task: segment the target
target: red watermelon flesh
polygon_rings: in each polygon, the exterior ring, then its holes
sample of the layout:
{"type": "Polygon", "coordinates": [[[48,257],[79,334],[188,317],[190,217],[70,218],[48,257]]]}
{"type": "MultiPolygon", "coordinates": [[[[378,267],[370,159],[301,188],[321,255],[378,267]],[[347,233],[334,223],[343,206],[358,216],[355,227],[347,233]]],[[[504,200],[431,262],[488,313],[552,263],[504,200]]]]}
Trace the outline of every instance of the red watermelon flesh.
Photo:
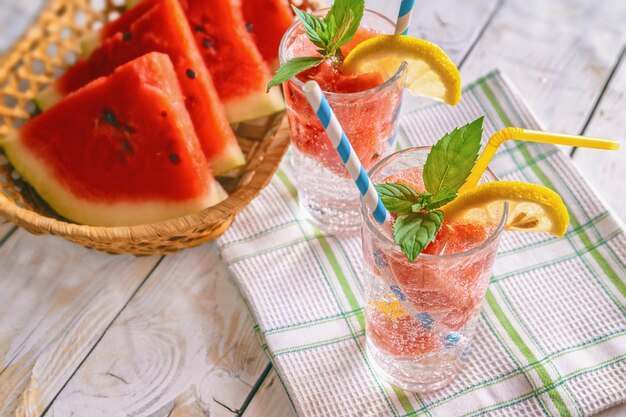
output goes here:
{"type": "MultiPolygon", "coordinates": [[[[187,19],[205,63],[210,72],[229,121],[234,123],[266,116],[284,110],[284,102],[278,88],[273,88],[269,93],[265,93],[271,74],[246,27],[238,3],[231,3],[235,0],[178,0],[185,11],[187,19]]],[[[126,33],[134,17],[140,14],[136,9],[143,10],[164,0],[145,0],[141,2],[131,0],[126,3],[136,5],[117,20],[106,25],[101,32],[104,37],[119,33],[126,33]]],[[[91,50],[90,46],[84,49],[91,50]]]]}
{"type": "Polygon", "coordinates": [[[246,27],[250,33],[260,53],[271,68],[278,68],[278,52],[280,43],[283,35],[291,25],[294,19],[293,13],[287,0],[241,0],[241,4],[242,12],[246,27]]]}
{"type": "Polygon", "coordinates": [[[219,95],[231,122],[237,122],[274,113],[284,109],[284,103],[278,89],[273,89],[266,94],[266,88],[271,76],[270,70],[257,49],[254,41],[246,29],[241,12],[231,0],[180,0],[205,63],[213,78],[219,95]]]}
{"type": "Polygon", "coordinates": [[[116,19],[109,22],[99,31],[89,33],[81,38],[81,54],[83,58],[88,57],[93,51],[95,49],[100,46],[103,41],[109,37],[114,35],[119,32],[125,32],[129,30],[132,23],[148,11],[155,3],[155,1],[145,1],[131,8],[123,13],[116,19]]]}
{"type": "Polygon", "coordinates": [[[153,7],[156,1],[153,0],[149,1],[144,1],[130,8],[123,13],[116,19],[111,21],[102,28],[99,35],[102,40],[114,35],[118,32],[124,32],[129,30],[132,23],[146,13],[150,9],[153,7]]]}
{"type": "Polygon", "coordinates": [[[57,80],[54,85],[54,89],[61,97],[79,88],[95,78],[108,75],[117,67],[149,52],[155,51],[168,54],[174,65],[187,107],[203,150],[215,174],[219,175],[245,163],[244,158],[221,105],[210,75],[206,69],[196,46],[182,10],[176,0],[159,0],[123,32],[119,32],[107,39],[101,46],[94,50],[87,60],[80,61],[57,80]]]}
{"type": "Polygon", "coordinates": [[[47,111],[28,122],[15,137],[6,141],[4,149],[12,164],[49,204],[61,215],[76,222],[96,226],[125,226],[155,222],[195,212],[218,202],[226,195],[211,175],[205,158],[200,149],[173,66],[167,54],[151,53],[120,67],[109,76],[100,78],[71,94],[47,111]]]}

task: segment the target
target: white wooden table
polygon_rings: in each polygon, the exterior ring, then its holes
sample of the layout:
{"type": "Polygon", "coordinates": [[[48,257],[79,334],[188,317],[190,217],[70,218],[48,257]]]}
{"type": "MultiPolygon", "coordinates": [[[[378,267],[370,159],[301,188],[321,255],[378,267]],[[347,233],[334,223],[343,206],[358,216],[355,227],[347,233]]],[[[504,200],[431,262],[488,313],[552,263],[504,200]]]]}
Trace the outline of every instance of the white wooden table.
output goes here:
{"type": "MultiPolygon", "coordinates": [[[[282,386],[256,339],[246,307],[218,257],[215,245],[209,244],[174,256],[137,258],[100,254],[52,237],[36,237],[5,223],[0,226],[0,416],[239,416],[250,417],[289,416],[293,413],[282,386]]],[[[411,34],[435,41],[445,49],[460,66],[466,83],[494,68],[501,68],[513,81],[549,130],[626,139],[626,2],[622,0],[417,0],[411,34]]],[[[574,162],[621,218],[626,220],[626,151],[612,153],[580,149],[573,152],[574,162]]],[[[0,52],[5,51],[27,26],[45,0],[0,0],[0,52]]],[[[400,1],[368,0],[368,6],[394,17],[400,1]]],[[[603,412],[603,416],[626,416],[626,405],[603,412]]]]}

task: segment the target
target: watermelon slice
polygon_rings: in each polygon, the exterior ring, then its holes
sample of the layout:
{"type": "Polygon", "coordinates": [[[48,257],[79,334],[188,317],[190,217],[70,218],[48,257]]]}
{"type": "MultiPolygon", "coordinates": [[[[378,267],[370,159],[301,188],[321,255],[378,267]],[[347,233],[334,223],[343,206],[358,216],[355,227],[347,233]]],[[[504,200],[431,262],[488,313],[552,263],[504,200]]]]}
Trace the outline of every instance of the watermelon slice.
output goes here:
{"type": "Polygon", "coordinates": [[[146,1],[128,10],[122,14],[116,19],[110,22],[99,31],[92,32],[86,35],[81,38],[81,54],[83,58],[87,57],[96,49],[100,46],[105,39],[119,32],[123,32],[129,30],[132,23],[148,11],[155,3],[150,1],[146,1]]]}
{"type": "Polygon", "coordinates": [[[73,221],[94,226],[126,226],[155,222],[195,212],[221,201],[226,196],[220,185],[212,177],[205,158],[201,151],[173,66],[167,54],[151,53],[120,67],[109,76],[98,79],[70,95],[47,111],[28,122],[17,135],[4,141],[4,151],[13,165],[51,207],[63,216],[73,221]]]}
{"type": "Polygon", "coordinates": [[[246,27],[254,40],[257,47],[263,58],[273,70],[279,67],[278,54],[281,38],[293,22],[294,18],[292,11],[287,0],[241,0],[241,8],[246,27]]]}
{"type": "MultiPolygon", "coordinates": [[[[213,78],[230,123],[234,123],[266,116],[284,110],[284,103],[279,88],[273,88],[269,93],[265,93],[265,88],[271,76],[268,68],[246,29],[238,4],[232,4],[230,0],[218,0],[214,2],[179,0],[180,4],[184,7],[187,17],[195,36],[198,47],[213,78]]],[[[92,36],[86,37],[81,43],[83,54],[88,55],[105,39],[118,33],[126,33],[136,18],[162,0],[127,0],[126,5],[131,8],[119,18],[103,27],[103,29],[92,36]]]]}
{"type": "Polygon", "coordinates": [[[206,65],[212,75],[222,102],[231,121],[241,121],[274,113],[284,109],[284,103],[278,88],[266,93],[266,88],[271,76],[269,69],[256,47],[254,41],[246,29],[240,10],[229,0],[180,0],[182,4],[206,65]]]}
{"type": "MultiPolygon", "coordinates": [[[[271,77],[270,69],[264,61],[246,27],[238,5],[231,0],[178,0],[184,10],[205,63],[212,76],[220,98],[230,122],[235,123],[265,116],[284,110],[284,103],[279,88],[274,88],[266,94],[266,87],[271,77]]],[[[144,0],[141,4],[136,0],[128,0],[127,5],[137,7],[146,7],[142,3],[157,3],[164,0],[144,0]]],[[[114,28],[105,27],[104,34],[125,29],[117,23],[114,28]]]]}
{"type": "Polygon", "coordinates": [[[118,32],[93,51],[87,60],[80,61],[59,78],[46,92],[38,96],[37,101],[40,107],[45,110],[64,96],[98,77],[108,75],[117,67],[149,52],[155,51],[168,54],[174,65],[187,107],[203,150],[215,174],[219,175],[245,163],[245,159],[240,149],[221,105],[210,75],[204,65],[183,12],[176,0],[160,0],[150,7],[123,32],[118,32]]]}

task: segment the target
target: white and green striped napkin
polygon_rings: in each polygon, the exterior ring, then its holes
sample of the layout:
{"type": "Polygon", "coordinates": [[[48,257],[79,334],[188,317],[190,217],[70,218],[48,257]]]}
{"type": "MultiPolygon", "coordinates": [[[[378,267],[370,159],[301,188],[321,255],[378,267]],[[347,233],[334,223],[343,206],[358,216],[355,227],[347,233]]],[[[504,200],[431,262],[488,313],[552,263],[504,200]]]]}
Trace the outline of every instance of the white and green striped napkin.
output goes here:
{"type": "MultiPolygon", "coordinates": [[[[276,368],[299,416],[587,416],[626,400],[626,237],[623,226],[575,169],[568,157],[555,147],[509,141],[490,165],[500,178],[543,184],[560,192],[570,211],[571,226],[563,240],[540,234],[505,233],[466,370],[448,387],[425,396],[402,391],[379,380],[369,365],[364,352],[363,288],[361,279],[362,257],[359,235],[340,238],[324,234],[307,222],[299,211],[293,172],[287,157],[274,179],[218,242],[224,260],[228,263],[253,315],[260,340],[276,368]]],[[[461,104],[454,107],[434,105],[403,117],[399,141],[402,146],[430,144],[453,128],[486,114],[485,139],[503,126],[541,128],[513,87],[497,71],[466,87],[461,104]]]]}

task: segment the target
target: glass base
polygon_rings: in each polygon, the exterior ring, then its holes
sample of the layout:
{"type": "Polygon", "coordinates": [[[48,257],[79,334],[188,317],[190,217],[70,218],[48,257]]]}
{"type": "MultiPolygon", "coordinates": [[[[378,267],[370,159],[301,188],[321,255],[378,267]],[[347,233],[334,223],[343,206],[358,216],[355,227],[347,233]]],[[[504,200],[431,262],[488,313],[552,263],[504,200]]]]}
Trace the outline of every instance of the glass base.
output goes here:
{"type": "Polygon", "coordinates": [[[378,349],[368,337],[366,343],[366,353],[371,366],[382,379],[393,385],[408,391],[424,393],[438,390],[450,384],[459,373],[463,365],[463,361],[458,355],[446,354],[425,355],[418,358],[401,358],[392,356],[378,349]]]}
{"type": "Polygon", "coordinates": [[[294,146],[292,150],[292,162],[296,175],[299,204],[300,208],[306,213],[308,218],[319,227],[322,231],[333,234],[346,234],[353,233],[359,230],[361,225],[361,219],[358,190],[352,179],[338,176],[316,161],[302,153],[294,146]]]}

